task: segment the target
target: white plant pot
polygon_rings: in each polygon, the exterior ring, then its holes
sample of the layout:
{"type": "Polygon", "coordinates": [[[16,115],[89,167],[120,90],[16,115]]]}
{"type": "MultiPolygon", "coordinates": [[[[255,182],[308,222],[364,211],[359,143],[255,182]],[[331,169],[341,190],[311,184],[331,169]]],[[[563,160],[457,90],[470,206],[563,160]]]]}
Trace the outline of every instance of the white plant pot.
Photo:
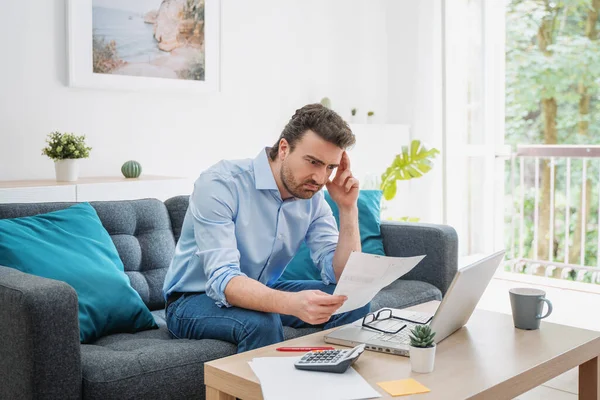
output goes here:
{"type": "Polygon", "coordinates": [[[419,348],[410,346],[409,352],[412,371],[418,373],[428,373],[433,372],[434,366],[436,347],[435,343],[434,346],[429,348],[419,348]]]}
{"type": "Polygon", "coordinates": [[[60,182],[70,182],[77,181],[79,172],[79,168],[78,159],[64,159],[55,161],[55,168],[56,180],[60,182]]]}

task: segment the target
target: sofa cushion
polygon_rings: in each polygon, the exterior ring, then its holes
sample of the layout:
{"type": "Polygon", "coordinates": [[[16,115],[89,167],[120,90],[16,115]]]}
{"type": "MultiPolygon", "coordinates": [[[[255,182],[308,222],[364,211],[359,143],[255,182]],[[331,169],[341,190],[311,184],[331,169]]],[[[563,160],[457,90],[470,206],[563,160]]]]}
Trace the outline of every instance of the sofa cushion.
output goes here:
{"type": "Polygon", "coordinates": [[[83,386],[83,399],[116,399],[139,398],[166,399],[185,399],[204,398],[204,362],[235,354],[236,348],[233,344],[216,340],[174,340],[170,338],[164,319],[164,309],[152,312],[159,326],[158,330],[141,332],[134,334],[117,334],[104,337],[92,344],[81,346],[83,386]]]}
{"type": "MultiPolygon", "coordinates": [[[[382,195],[382,191],[378,190],[360,190],[358,200],[359,224],[362,252],[372,254],[385,255],[384,250],[383,242],[380,230],[380,206],[382,195]]],[[[303,242],[295,256],[286,267],[280,279],[283,280],[321,280],[320,272],[313,262],[311,258],[310,252],[306,244],[303,242]]],[[[330,206],[339,228],[339,209],[326,190],[325,192],[325,199],[330,206]]]]}
{"type": "Polygon", "coordinates": [[[436,287],[426,282],[403,280],[400,279],[395,281],[391,284],[380,291],[371,302],[371,310],[375,311],[383,307],[396,308],[400,309],[435,300],[442,301],[442,296],[441,291],[436,287]]]}
{"type": "MultiPolygon", "coordinates": [[[[163,309],[151,312],[159,326],[158,330],[146,331],[130,334],[115,334],[104,337],[91,344],[81,346],[83,383],[83,399],[117,399],[132,398],[185,399],[204,398],[204,363],[236,353],[236,346],[227,342],[208,339],[200,340],[172,339],[166,327],[163,309]]],[[[315,328],[295,329],[286,327],[283,332],[288,339],[319,331],[315,328]]]]}
{"type": "Polygon", "coordinates": [[[168,211],[171,221],[172,229],[174,237],[177,243],[180,237],[184,219],[189,205],[189,195],[182,195],[167,199],[164,203],[168,211]]]}
{"type": "Polygon", "coordinates": [[[170,218],[165,206],[161,201],[154,199],[144,199],[140,200],[100,202],[92,202],[103,224],[113,240],[123,262],[126,274],[130,277],[132,287],[138,292],[146,305],[152,310],[162,309],[165,305],[162,293],[162,287],[166,273],[175,250],[175,242],[171,228],[170,218]]]}
{"type": "Polygon", "coordinates": [[[107,334],[126,331],[131,332],[157,327],[151,314],[140,298],[139,294],[131,287],[128,277],[124,274],[122,262],[108,234],[102,225],[95,210],[87,203],[80,203],[66,209],[33,216],[0,220],[0,264],[17,269],[23,272],[65,282],[74,288],[78,296],[80,336],[81,342],[87,343],[107,334]]]}
{"type": "MultiPolygon", "coordinates": [[[[175,241],[171,227],[171,222],[165,204],[156,199],[142,199],[140,200],[114,201],[91,202],[107,232],[109,233],[123,263],[125,272],[129,277],[132,286],[138,293],[148,308],[154,310],[164,308],[164,299],[162,295],[162,287],[165,276],[175,249],[175,241]]],[[[63,209],[71,206],[76,203],[24,203],[22,204],[0,204],[0,219],[30,216],[63,209]]]]}
{"type": "MultiPolygon", "coordinates": [[[[158,330],[145,331],[132,334],[116,334],[104,337],[90,345],[81,345],[84,399],[156,398],[181,399],[204,398],[204,363],[237,353],[235,345],[223,341],[208,339],[198,340],[172,339],[166,327],[164,309],[151,312],[159,326],[158,330]]],[[[404,308],[419,303],[432,300],[441,300],[440,290],[425,282],[399,280],[379,292],[371,304],[372,311],[384,307],[404,308]]],[[[319,328],[296,328],[284,327],[284,336],[286,340],[318,332],[319,328]]]]}

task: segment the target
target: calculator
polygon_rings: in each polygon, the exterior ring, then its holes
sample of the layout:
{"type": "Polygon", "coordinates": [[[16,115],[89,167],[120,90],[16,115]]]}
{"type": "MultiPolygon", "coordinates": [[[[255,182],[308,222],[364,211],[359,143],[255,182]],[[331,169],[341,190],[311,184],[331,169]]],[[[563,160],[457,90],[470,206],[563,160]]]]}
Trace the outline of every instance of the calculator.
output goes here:
{"type": "Polygon", "coordinates": [[[294,364],[297,369],[303,370],[327,372],[338,373],[344,373],[359,357],[363,353],[365,348],[365,344],[360,345],[348,350],[326,350],[314,351],[307,353],[299,360],[294,364]]]}

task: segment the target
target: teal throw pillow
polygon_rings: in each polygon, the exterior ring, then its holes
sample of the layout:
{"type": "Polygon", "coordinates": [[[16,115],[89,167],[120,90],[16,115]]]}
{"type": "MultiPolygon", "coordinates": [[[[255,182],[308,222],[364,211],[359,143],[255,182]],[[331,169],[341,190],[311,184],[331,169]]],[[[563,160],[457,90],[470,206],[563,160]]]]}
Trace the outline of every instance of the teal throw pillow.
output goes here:
{"type": "Polygon", "coordinates": [[[130,285],[129,279],[124,272],[124,267],[110,236],[102,224],[94,208],[88,203],[81,203],[65,209],[35,216],[0,220],[0,265],[11,267],[26,273],[65,282],[74,288],[78,296],[80,336],[81,343],[89,343],[105,335],[120,332],[134,332],[158,327],[152,315],[138,294],[130,285]]]}
{"type": "MultiPolygon", "coordinates": [[[[362,248],[362,252],[379,255],[385,255],[380,228],[380,208],[382,195],[382,191],[378,190],[360,190],[358,200],[359,226],[362,248]]],[[[295,256],[285,269],[280,280],[321,280],[320,272],[312,261],[307,245],[303,243],[295,256]]],[[[339,229],[339,210],[337,206],[325,190],[325,198],[332,210],[339,229]]]]}

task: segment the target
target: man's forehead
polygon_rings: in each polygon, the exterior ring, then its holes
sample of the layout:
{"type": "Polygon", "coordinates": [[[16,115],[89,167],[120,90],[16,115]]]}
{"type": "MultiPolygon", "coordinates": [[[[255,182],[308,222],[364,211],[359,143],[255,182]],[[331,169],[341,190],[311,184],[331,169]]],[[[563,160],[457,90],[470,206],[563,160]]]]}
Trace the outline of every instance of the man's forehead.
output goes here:
{"type": "Polygon", "coordinates": [[[311,157],[329,165],[336,165],[340,164],[343,153],[343,150],[336,145],[323,139],[311,131],[308,131],[299,142],[297,148],[301,151],[303,156],[311,157]]]}
{"type": "Polygon", "coordinates": [[[341,161],[342,155],[342,151],[340,148],[339,154],[332,154],[331,152],[317,151],[318,150],[313,151],[309,151],[303,152],[303,156],[310,159],[321,162],[327,165],[339,165],[341,161]]]}

